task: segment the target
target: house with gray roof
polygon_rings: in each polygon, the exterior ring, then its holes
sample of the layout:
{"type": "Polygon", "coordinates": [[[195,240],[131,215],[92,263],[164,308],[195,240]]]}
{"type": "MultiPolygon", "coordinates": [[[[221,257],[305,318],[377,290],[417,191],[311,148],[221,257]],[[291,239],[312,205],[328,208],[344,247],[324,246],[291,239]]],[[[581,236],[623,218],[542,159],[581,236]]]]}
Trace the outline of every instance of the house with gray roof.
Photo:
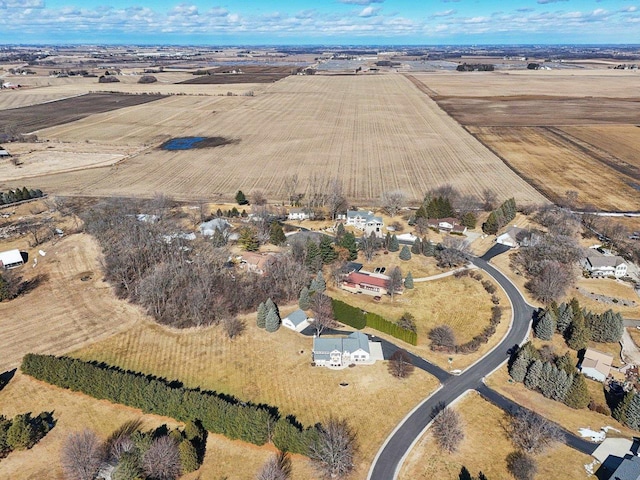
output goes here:
{"type": "Polygon", "coordinates": [[[231,224],[226,220],[222,218],[214,218],[214,219],[201,223],[199,226],[200,233],[204,236],[213,236],[217,227],[222,233],[231,227],[231,224]]]}
{"type": "Polygon", "coordinates": [[[382,237],[382,229],[384,225],[382,217],[374,216],[372,211],[368,211],[368,212],[356,210],[347,210],[346,225],[354,227],[364,232],[367,236],[373,233],[378,237],[382,237]]]}
{"type": "Polygon", "coordinates": [[[633,455],[626,455],[620,464],[613,473],[609,480],[640,480],[640,457],[633,455]]]}
{"type": "Polygon", "coordinates": [[[508,246],[514,248],[516,248],[520,246],[519,238],[523,235],[528,231],[525,229],[514,226],[511,226],[503,233],[496,238],[496,243],[508,246]]]}
{"type": "Polygon", "coordinates": [[[0,252],[0,268],[9,269],[16,268],[24,264],[24,260],[21,253],[18,249],[11,250],[0,252]]]}
{"type": "Polygon", "coordinates": [[[584,258],[581,263],[584,269],[593,277],[597,277],[601,278],[606,277],[611,277],[620,278],[627,275],[627,265],[624,259],[619,256],[591,255],[584,258]]]}
{"type": "Polygon", "coordinates": [[[287,316],[286,318],[282,319],[282,324],[283,326],[295,331],[300,332],[306,328],[309,324],[308,317],[306,313],[302,310],[298,309],[287,316]]]}
{"type": "Polygon", "coordinates": [[[349,366],[351,364],[370,364],[375,363],[376,355],[372,356],[372,347],[381,345],[379,342],[370,342],[367,336],[360,332],[354,332],[345,337],[314,337],[312,355],[316,366],[323,366],[337,368],[349,366]]]}

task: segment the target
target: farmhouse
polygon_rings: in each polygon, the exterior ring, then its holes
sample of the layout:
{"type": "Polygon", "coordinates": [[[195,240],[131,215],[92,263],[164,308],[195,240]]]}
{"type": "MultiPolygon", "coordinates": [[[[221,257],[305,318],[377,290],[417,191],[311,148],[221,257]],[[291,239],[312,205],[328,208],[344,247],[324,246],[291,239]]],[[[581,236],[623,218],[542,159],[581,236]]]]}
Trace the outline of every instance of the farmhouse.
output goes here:
{"type": "Polygon", "coordinates": [[[496,239],[496,243],[508,246],[514,248],[520,247],[520,243],[518,237],[526,231],[525,229],[516,227],[517,226],[512,226],[507,229],[507,231],[500,235],[496,239]]]}
{"type": "Polygon", "coordinates": [[[381,358],[381,344],[378,342],[370,342],[367,336],[360,332],[354,332],[345,337],[330,338],[320,337],[314,337],[313,344],[312,358],[317,366],[336,367],[345,367],[351,364],[373,364],[376,360],[381,358]]]}
{"type": "Polygon", "coordinates": [[[445,232],[457,234],[466,234],[467,228],[459,223],[457,219],[450,217],[446,218],[434,219],[432,218],[427,220],[428,227],[436,229],[441,232],[445,232]]]}
{"type": "Polygon", "coordinates": [[[586,271],[588,271],[592,277],[611,277],[620,278],[626,276],[627,272],[627,265],[622,257],[618,256],[588,256],[581,261],[582,265],[586,271]]]}
{"type": "MultiPolygon", "coordinates": [[[[352,293],[361,293],[374,296],[380,296],[389,293],[388,288],[389,276],[377,274],[377,275],[353,271],[346,275],[342,280],[340,284],[341,288],[352,293]]],[[[394,293],[402,293],[401,289],[394,293]]]]}
{"type": "Polygon", "coordinates": [[[305,329],[309,324],[308,318],[306,313],[302,310],[298,309],[287,316],[286,318],[282,319],[282,325],[287,328],[299,332],[305,329]]]}
{"type": "Polygon", "coordinates": [[[580,366],[581,371],[584,375],[597,381],[604,382],[609,374],[613,358],[611,355],[600,352],[594,349],[587,348],[580,366]]]}
{"type": "Polygon", "coordinates": [[[383,221],[381,217],[374,216],[372,211],[367,212],[355,210],[347,210],[346,225],[354,227],[362,231],[367,235],[373,233],[378,237],[382,237],[383,221]]]}
{"type": "Polygon", "coordinates": [[[313,217],[313,213],[307,209],[303,208],[293,208],[289,210],[287,217],[288,220],[305,220],[309,219],[313,217]]]}
{"type": "Polygon", "coordinates": [[[24,264],[23,257],[18,249],[8,250],[9,251],[0,252],[0,267],[6,269],[10,269],[18,267],[24,264]]]}

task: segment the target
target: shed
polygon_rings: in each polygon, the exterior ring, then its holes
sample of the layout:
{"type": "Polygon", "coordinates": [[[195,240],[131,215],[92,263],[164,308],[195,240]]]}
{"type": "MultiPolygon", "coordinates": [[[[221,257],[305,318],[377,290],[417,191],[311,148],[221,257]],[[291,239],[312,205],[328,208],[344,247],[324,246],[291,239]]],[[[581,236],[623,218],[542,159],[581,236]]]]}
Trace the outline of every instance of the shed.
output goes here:
{"type": "Polygon", "coordinates": [[[24,264],[24,260],[19,250],[18,249],[8,250],[9,251],[0,252],[0,265],[5,269],[10,269],[18,267],[24,264]]]}
{"type": "Polygon", "coordinates": [[[305,329],[309,324],[307,314],[303,310],[299,309],[290,314],[286,318],[282,319],[282,325],[292,330],[299,332],[305,329]]]}

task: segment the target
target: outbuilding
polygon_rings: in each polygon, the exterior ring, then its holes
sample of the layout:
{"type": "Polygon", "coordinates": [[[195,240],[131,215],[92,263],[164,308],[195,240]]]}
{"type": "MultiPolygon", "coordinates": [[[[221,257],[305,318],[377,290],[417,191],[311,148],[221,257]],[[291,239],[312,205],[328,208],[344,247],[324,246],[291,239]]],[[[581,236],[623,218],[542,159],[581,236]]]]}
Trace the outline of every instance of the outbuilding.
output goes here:
{"type": "Polygon", "coordinates": [[[0,252],[0,266],[5,269],[10,269],[18,267],[24,264],[24,260],[21,253],[18,249],[11,250],[0,252]]]}

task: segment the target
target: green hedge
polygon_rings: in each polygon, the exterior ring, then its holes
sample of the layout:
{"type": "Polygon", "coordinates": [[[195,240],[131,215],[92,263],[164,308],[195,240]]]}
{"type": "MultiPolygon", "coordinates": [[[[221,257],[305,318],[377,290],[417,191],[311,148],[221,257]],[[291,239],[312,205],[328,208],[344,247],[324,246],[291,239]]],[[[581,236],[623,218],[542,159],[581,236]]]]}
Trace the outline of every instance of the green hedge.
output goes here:
{"type": "Polygon", "coordinates": [[[412,345],[417,345],[417,335],[415,332],[401,328],[397,324],[387,320],[377,314],[371,313],[363,313],[361,309],[354,307],[336,299],[332,299],[334,315],[335,320],[360,330],[367,326],[387,334],[404,341],[412,345]]]}
{"type": "Polygon", "coordinates": [[[63,388],[81,392],[98,399],[103,399],[140,409],[144,412],[167,416],[183,422],[199,420],[208,431],[260,445],[272,440],[280,450],[308,455],[308,447],[317,434],[316,428],[303,428],[291,417],[281,418],[276,407],[242,402],[231,396],[215,392],[187,388],[177,381],[169,382],[163,379],[117,368],[103,363],[87,362],[72,358],[47,355],[27,354],[23,359],[21,367],[22,372],[35,378],[63,388]]]}

